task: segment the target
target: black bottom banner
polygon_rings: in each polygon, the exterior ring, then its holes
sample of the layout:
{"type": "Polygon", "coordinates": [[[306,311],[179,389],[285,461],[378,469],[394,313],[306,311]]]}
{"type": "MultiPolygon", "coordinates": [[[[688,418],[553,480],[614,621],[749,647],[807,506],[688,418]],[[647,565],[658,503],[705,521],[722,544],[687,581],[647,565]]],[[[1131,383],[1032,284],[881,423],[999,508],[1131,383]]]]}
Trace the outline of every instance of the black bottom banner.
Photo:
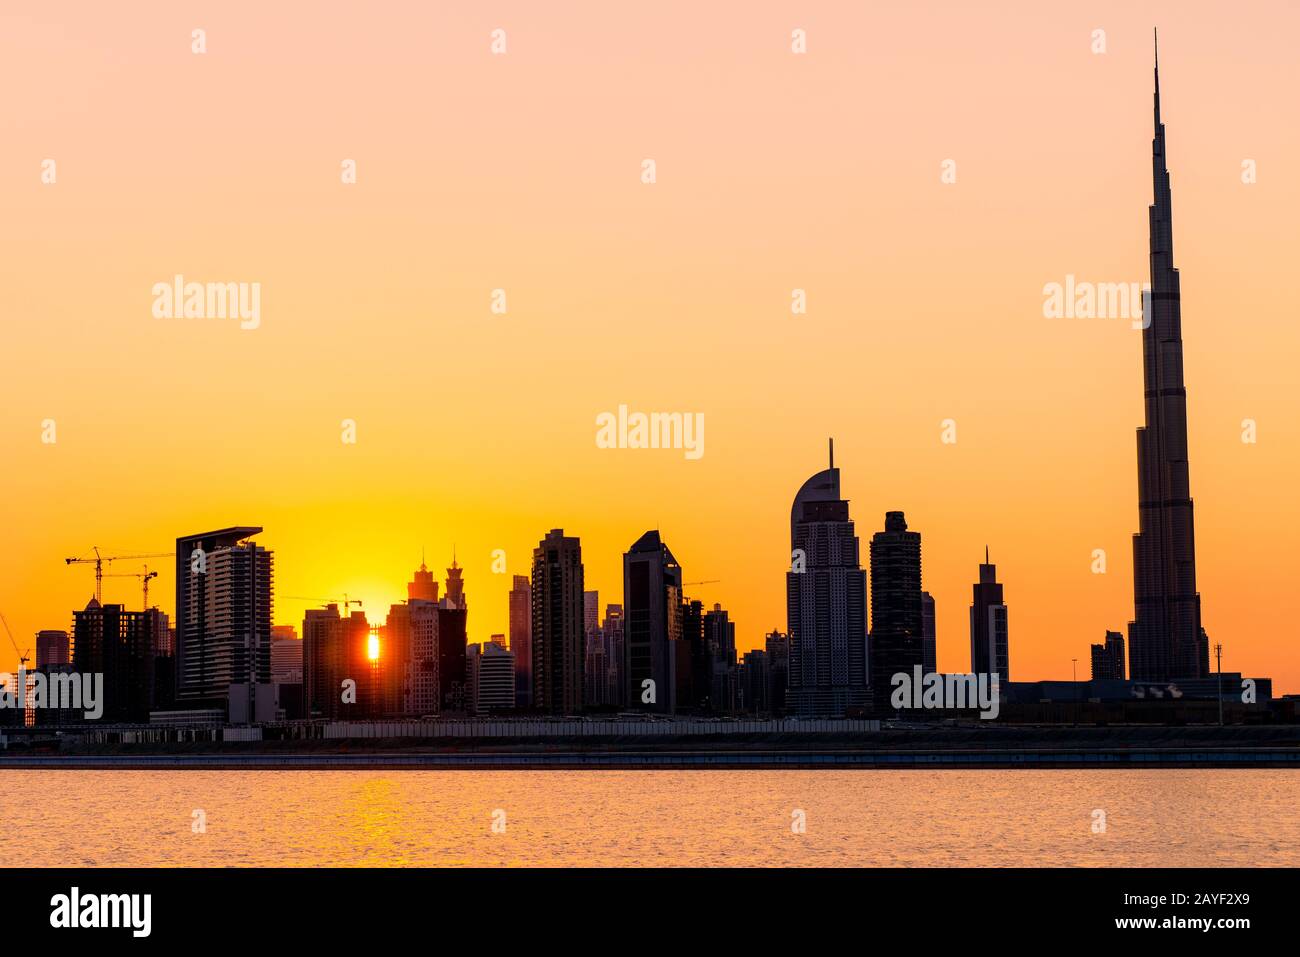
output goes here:
{"type": "Polygon", "coordinates": [[[922,934],[927,943],[985,935],[1005,946],[1019,936],[1038,941],[1045,932],[1064,942],[1103,937],[1181,940],[1194,933],[1227,946],[1261,930],[1268,938],[1295,927],[1294,871],[1281,869],[913,870],[726,870],[182,869],[0,869],[10,940],[77,935],[83,943],[297,943],[368,939],[387,934],[430,935],[428,941],[491,946],[567,938],[616,947],[631,941],[717,938],[728,946],[804,941],[811,946],[825,934],[922,934]]]}

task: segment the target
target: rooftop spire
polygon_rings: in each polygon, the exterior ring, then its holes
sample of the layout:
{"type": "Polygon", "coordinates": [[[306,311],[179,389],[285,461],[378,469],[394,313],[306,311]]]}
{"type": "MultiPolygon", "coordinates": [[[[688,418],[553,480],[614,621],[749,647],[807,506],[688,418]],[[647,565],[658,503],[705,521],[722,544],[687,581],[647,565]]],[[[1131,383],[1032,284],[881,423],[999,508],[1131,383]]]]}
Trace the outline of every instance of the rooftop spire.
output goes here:
{"type": "Polygon", "coordinates": [[[834,469],[834,456],[833,437],[828,439],[829,447],[829,468],[834,469]]]}
{"type": "Polygon", "coordinates": [[[1161,123],[1160,114],[1160,97],[1158,63],[1158,30],[1153,28],[1154,58],[1154,118],[1157,131],[1161,123]]]}

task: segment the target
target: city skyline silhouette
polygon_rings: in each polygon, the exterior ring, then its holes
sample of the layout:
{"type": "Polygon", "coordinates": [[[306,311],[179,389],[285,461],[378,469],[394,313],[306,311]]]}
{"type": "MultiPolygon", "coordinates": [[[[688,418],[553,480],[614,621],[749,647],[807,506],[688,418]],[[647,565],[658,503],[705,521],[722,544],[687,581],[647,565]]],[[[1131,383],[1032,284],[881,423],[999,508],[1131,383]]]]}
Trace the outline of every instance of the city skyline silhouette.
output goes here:
{"type": "MultiPolygon", "coordinates": [[[[442,560],[455,543],[475,602],[477,638],[506,631],[509,586],[541,532],[558,526],[582,537],[593,588],[610,597],[622,590],[618,555],[655,524],[702,585],[696,597],[731,609],[743,650],[783,623],[788,534],[782,513],[835,434],[845,495],[861,530],[874,532],[897,509],[926,540],[925,588],[935,597],[939,669],[964,667],[970,582],[989,543],[1013,610],[1017,672],[1068,678],[1071,659],[1133,619],[1134,427],[1142,425],[1140,337],[1125,320],[1045,319],[1042,287],[1070,276],[1093,282],[1146,281],[1151,17],[1105,7],[1106,53],[1036,20],[983,47],[963,42],[975,14],[956,11],[923,34],[905,11],[882,14],[892,40],[873,60],[857,47],[871,33],[854,12],[831,34],[809,19],[809,60],[747,22],[725,46],[690,35],[683,83],[730,70],[747,88],[704,91],[675,125],[665,108],[611,116],[610,138],[519,160],[492,148],[494,128],[525,144],[553,143],[576,131],[567,111],[543,130],[532,97],[597,105],[616,95],[652,104],[665,38],[653,22],[603,89],[584,94],[578,66],[598,55],[596,24],[561,47],[576,65],[557,69],[526,17],[506,58],[459,49],[474,24],[430,15],[425,39],[471,81],[472,99],[446,107],[445,130],[457,148],[439,148],[383,114],[367,123],[345,108],[338,142],[325,135],[318,95],[283,120],[282,24],[238,18],[243,79],[268,91],[250,115],[276,159],[263,171],[228,165],[199,147],[202,114],[228,121],[233,48],[153,53],[155,37],[122,39],[139,57],[99,93],[129,128],[185,95],[180,152],[160,167],[135,150],[89,162],[94,120],[78,102],[16,104],[22,124],[4,169],[14,173],[13,216],[32,239],[14,250],[12,372],[5,384],[9,552],[0,558],[1,609],[19,634],[64,626],[92,591],[89,570],[62,564],[97,543],[129,553],[165,548],[183,531],[256,521],[277,557],[279,595],[355,594],[377,609],[397,601],[421,544],[442,560]],[[260,326],[153,317],[149,290],[173,277],[262,283],[260,326]],[[595,418],[623,406],[704,414],[709,444],[698,462],[675,450],[599,449],[595,418]],[[192,208],[162,244],[125,209],[192,208]],[[59,181],[47,187],[17,162],[52,153],[59,181]],[[869,121],[846,125],[853,90],[909,90],[863,100],[869,121]],[[68,261],[90,262],[84,282],[59,284],[52,272],[68,261]],[[166,69],[176,82],[149,96],[148,70],[166,69]],[[357,159],[357,183],[339,182],[339,162],[357,159]],[[657,183],[639,181],[643,158],[658,160],[657,183]],[[808,313],[791,314],[791,290],[807,292],[808,313]],[[768,110],[783,88],[792,99],[788,116],[768,110]],[[978,104],[996,105],[999,125],[979,121],[978,104]],[[509,294],[508,313],[490,311],[496,288],[509,294]],[[832,89],[833,117],[809,108],[832,89]],[[473,209],[450,201],[463,189],[482,200],[473,209]],[[357,443],[340,442],[342,421],[355,422],[357,443]],[[57,442],[41,442],[44,419],[56,423],[57,442]],[[507,573],[492,573],[494,551],[507,553],[507,573]]],[[[1287,637],[1300,605],[1285,584],[1300,518],[1287,496],[1298,448],[1283,359],[1298,333],[1267,300],[1295,188],[1274,173],[1296,156],[1294,133],[1262,118],[1282,113],[1287,61],[1276,36],[1223,37],[1195,14],[1163,31],[1161,71],[1184,276],[1189,457],[1196,459],[1197,577],[1207,633],[1225,647],[1225,667],[1274,676],[1280,691],[1300,688],[1300,662],[1287,637]],[[1259,161],[1259,182],[1241,182],[1244,158],[1259,161]],[[1258,443],[1242,442],[1244,419],[1258,423],[1258,443]]],[[[412,111],[428,102],[413,76],[450,67],[398,36],[375,72],[412,111]]],[[[49,97],[105,63],[91,42],[85,64],[56,73],[49,97]]],[[[133,606],[137,583],[121,577],[105,589],[133,606]]],[[[302,50],[304,75],[329,86],[327,74],[302,50]]],[[[277,624],[301,619],[280,600],[277,624]]],[[[83,29],[113,30],[93,15],[83,29]]]]}

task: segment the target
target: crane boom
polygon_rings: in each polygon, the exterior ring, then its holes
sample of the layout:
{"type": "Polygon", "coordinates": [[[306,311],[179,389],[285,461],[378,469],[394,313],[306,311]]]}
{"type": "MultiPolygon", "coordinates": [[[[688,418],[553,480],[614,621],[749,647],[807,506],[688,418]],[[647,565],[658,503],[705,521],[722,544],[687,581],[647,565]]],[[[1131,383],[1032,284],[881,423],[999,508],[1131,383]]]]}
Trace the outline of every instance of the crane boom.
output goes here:
{"type": "Polygon", "coordinates": [[[93,546],[94,557],[75,557],[65,558],[65,564],[69,565],[85,563],[93,563],[95,567],[96,583],[95,597],[96,601],[102,604],[102,594],[103,564],[106,562],[110,564],[115,560],[125,560],[154,558],[174,556],[175,552],[107,556],[101,555],[98,546],[93,546]]]}
{"type": "Polygon", "coordinates": [[[349,606],[354,605],[360,608],[364,603],[358,599],[349,599],[346,593],[340,598],[324,598],[312,596],[281,596],[282,600],[296,600],[337,604],[344,606],[344,613],[347,614],[349,606]]]}
{"type": "Polygon", "coordinates": [[[142,608],[147,611],[150,606],[148,601],[149,583],[150,579],[158,577],[158,572],[149,570],[146,564],[141,573],[107,573],[101,576],[102,578],[115,577],[131,577],[140,579],[142,583],[143,599],[143,603],[142,608]]]}
{"type": "Polygon", "coordinates": [[[26,653],[21,651],[4,616],[0,612],[0,621],[3,625],[16,654],[18,655],[20,663],[20,668],[25,669],[25,665],[30,659],[30,647],[26,653]]]}

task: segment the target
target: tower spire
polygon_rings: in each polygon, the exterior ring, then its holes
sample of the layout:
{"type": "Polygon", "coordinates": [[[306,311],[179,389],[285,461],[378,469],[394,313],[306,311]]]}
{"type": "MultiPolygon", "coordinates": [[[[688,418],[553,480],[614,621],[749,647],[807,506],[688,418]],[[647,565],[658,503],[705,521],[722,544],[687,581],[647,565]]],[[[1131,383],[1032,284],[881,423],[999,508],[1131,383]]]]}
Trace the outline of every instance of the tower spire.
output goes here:
{"type": "Polygon", "coordinates": [[[833,437],[828,439],[829,447],[829,468],[834,470],[834,454],[833,437]]]}
{"type": "Polygon", "coordinates": [[[1154,130],[1152,142],[1153,197],[1149,212],[1150,286],[1144,297],[1142,342],[1145,416],[1137,434],[1139,532],[1134,537],[1134,616],[1130,623],[1128,649],[1133,680],[1158,682],[1205,677],[1209,672],[1208,640],[1201,626],[1200,597],[1196,590],[1193,507],[1189,478],[1186,389],[1183,374],[1180,280],[1173,256],[1172,201],[1165,132],[1161,116],[1157,34],[1153,31],[1154,130]]]}
{"type": "Polygon", "coordinates": [[[1154,119],[1157,133],[1161,124],[1160,109],[1160,95],[1158,61],[1158,29],[1153,28],[1154,58],[1154,119]]]}

